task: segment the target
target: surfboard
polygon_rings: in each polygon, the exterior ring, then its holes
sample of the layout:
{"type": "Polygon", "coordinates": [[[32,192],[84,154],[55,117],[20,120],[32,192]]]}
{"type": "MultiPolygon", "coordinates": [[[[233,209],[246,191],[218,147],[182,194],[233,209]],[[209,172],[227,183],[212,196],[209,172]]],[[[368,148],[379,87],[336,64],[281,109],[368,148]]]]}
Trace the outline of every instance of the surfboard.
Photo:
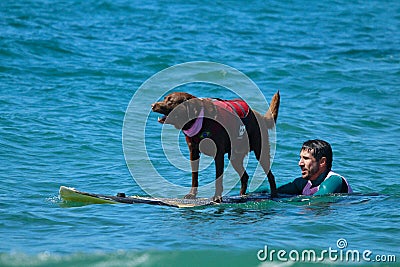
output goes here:
{"type": "Polygon", "coordinates": [[[369,193],[335,194],[323,196],[292,196],[288,195],[277,198],[271,198],[269,193],[261,192],[252,192],[245,196],[223,196],[222,203],[216,203],[210,198],[183,199],[177,198],[157,198],[146,196],[127,196],[123,193],[118,193],[116,196],[83,192],[70,187],[61,186],[59,190],[59,196],[67,206],[98,204],[144,204],[166,206],[180,208],[188,208],[212,206],[223,205],[239,207],[239,206],[252,207],[263,206],[277,202],[298,205],[319,205],[329,203],[335,203],[341,201],[346,201],[351,204],[363,201],[368,201],[373,197],[383,197],[377,193],[369,193]]]}
{"type": "MultiPolygon", "coordinates": [[[[116,204],[120,203],[129,204],[145,204],[167,206],[181,208],[195,207],[217,205],[222,204],[214,202],[211,198],[184,199],[174,198],[158,198],[139,196],[127,196],[123,193],[119,193],[117,196],[98,194],[79,191],[74,188],[64,186],[60,186],[59,193],[61,199],[66,202],[80,203],[85,205],[88,204],[116,204]]],[[[242,197],[243,196],[224,196],[222,202],[224,204],[244,203],[252,201],[257,202],[270,200],[269,194],[258,193],[254,195],[242,197]]]]}

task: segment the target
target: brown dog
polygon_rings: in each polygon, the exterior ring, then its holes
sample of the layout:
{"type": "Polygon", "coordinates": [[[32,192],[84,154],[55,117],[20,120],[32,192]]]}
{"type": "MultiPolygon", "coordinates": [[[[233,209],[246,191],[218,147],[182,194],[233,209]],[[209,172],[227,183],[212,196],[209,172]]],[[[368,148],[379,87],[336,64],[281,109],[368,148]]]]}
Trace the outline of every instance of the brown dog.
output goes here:
{"type": "Polygon", "coordinates": [[[214,157],[216,171],[215,194],[213,200],[217,202],[222,202],[223,185],[222,181],[224,166],[224,154],[228,153],[228,157],[233,167],[241,179],[241,187],[240,194],[245,196],[249,177],[243,166],[243,159],[250,151],[254,151],[256,157],[268,177],[272,197],[277,196],[275,178],[270,171],[270,150],[268,134],[268,129],[272,129],[277,119],[280,101],[279,90],[272,98],[269,111],[264,116],[250,108],[247,103],[240,99],[228,101],[219,99],[201,99],[187,93],[181,92],[172,93],[166,96],[163,101],[157,102],[152,105],[152,111],[165,115],[158,122],[173,125],[184,132],[189,149],[192,171],[192,186],[190,192],[184,198],[195,198],[197,194],[198,182],[198,175],[200,152],[214,157]]]}

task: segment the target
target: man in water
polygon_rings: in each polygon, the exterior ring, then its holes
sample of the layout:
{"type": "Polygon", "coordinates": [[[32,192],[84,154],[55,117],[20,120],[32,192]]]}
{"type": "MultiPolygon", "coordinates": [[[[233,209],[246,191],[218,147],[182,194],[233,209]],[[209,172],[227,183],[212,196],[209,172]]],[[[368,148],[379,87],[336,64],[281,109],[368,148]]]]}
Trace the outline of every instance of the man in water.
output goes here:
{"type": "Polygon", "coordinates": [[[298,164],[301,169],[301,177],[297,178],[293,181],[278,188],[278,193],[294,195],[321,195],[333,193],[351,193],[352,190],[346,179],[342,176],[331,171],[333,155],[332,154],[332,148],[328,142],[321,140],[307,140],[303,145],[300,151],[300,159],[298,164]]]}

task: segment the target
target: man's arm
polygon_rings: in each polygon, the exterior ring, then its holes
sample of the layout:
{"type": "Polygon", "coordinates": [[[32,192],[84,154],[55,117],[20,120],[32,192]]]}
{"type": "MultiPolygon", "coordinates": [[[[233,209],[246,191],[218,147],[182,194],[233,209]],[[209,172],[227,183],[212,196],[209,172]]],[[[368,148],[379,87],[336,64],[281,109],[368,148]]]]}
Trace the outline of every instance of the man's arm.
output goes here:
{"type": "Polygon", "coordinates": [[[305,179],[301,178],[298,178],[293,181],[281,186],[277,188],[278,193],[282,194],[297,195],[301,195],[304,187],[307,182],[305,179]]]}

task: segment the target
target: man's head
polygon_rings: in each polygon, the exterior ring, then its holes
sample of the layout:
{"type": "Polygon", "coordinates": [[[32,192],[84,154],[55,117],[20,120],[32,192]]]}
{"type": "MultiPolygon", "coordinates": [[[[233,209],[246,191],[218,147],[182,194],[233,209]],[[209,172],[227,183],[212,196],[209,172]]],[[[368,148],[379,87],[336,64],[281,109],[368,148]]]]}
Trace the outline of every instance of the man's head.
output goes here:
{"type": "Polygon", "coordinates": [[[315,180],[321,174],[327,171],[330,171],[332,166],[332,149],[329,143],[325,141],[321,140],[309,140],[304,142],[302,147],[300,151],[300,156],[299,165],[301,169],[302,178],[309,180],[315,180]]]}

